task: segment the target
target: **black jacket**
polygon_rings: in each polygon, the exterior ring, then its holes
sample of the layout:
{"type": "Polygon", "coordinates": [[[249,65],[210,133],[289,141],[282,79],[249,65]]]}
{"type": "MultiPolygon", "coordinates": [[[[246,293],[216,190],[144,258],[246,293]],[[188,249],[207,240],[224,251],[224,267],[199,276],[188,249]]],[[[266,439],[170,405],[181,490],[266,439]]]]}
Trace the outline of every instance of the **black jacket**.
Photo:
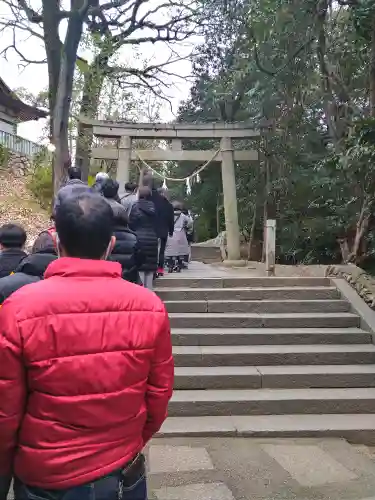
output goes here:
{"type": "Polygon", "coordinates": [[[144,256],[144,262],[139,269],[142,271],[151,272],[156,271],[158,258],[158,239],[156,231],[156,218],[155,207],[152,201],[140,199],[132,207],[129,218],[129,227],[136,233],[139,243],[140,250],[144,256]]]}
{"type": "Polygon", "coordinates": [[[84,193],[92,191],[91,190],[87,183],[85,183],[79,179],[69,179],[63,187],[61,187],[56,196],[54,202],[54,211],[57,206],[61,204],[64,200],[72,196],[79,196],[84,193]]]}
{"type": "Polygon", "coordinates": [[[129,281],[137,284],[140,283],[138,272],[144,261],[144,257],[140,249],[137,237],[137,235],[127,227],[122,225],[115,225],[114,230],[114,235],[116,238],[116,242],[113,250],[108,260],[119,262],[121,264],[123,273],[122,274],[123,278],[129,281]]]}
{"type": "Polygon", "coordinates": [[[115,198],[104,198],[110,206],[111,206],[115,222],[115,224],[118,224],[127,226],[128,222],[128,219],[127,214],[125,209],[121,203],[117,202],[115,198]]]}
{"type": "Polygon", "coordinates": [[[41,280],[48,265],[58,257],[52,253],[35,253],[37,254],[32,254],[23,259],[12,275],[4,277],[0,279],[0,304],[14,292],[25,285],[41,280]]]}
{"type": "Polygon", "coordinates": [[[152,190],[152,194],[151,199],[154,204],[156,212],[156,226],[157,234],[158,238],[162,238],[166,239],[168,237],[168,233],[172,237],[174,229],[174,210],[172,204],[163,196],[159,194],[157,190],[152,190]]]}
{"type": "Polygon", "coordinates": [[[127,217],[125,208],[113,198],[105,198],[111,207],[112,209],[115,224],[114,229],[114,235],[116,238],[116,242],[113,250],[108,260],[119,262],[122,267],[122,275],[124,279],[137,284],[141,283],[138,272],[140,267],[144,260],[144,258],[140,250],[137,237],[135,233],[129,229],[127,217]]]}
{"type": "Polygon", "coordinates": [[[16,269],[19,264],[27,255],[23,250],[19,249],[8,249],[0,252],[0,278],[8,276],[16,269]]]}

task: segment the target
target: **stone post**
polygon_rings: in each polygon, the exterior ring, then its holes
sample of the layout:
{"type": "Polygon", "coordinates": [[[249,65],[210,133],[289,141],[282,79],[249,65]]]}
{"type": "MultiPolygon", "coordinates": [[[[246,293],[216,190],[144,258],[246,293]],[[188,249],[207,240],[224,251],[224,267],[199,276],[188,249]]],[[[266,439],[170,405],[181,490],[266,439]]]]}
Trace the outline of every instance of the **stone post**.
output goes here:
{"type": "Polygon", "coordinates": [[[119,146],[119,150],[116,179],[119,184],[119,191],[120,197],[124,192],[124,187],[125,183],[129,181],[129,177],[131,162],[131,150],[132,144],[131,137],[127,136],[120,137],[119,146]]]}
{"type": "Polygon", "coordinates": [[[224,202],[225,219],[227,243],[227,264],[244,265],[244,261],[240,261],[240,236],[238,218],[235,172],[233,150],[231,137],[223,137],[221,140],[223,196],[224,202]]]}
{"type": "Polygon", "coordinates": [[[268,219],[266,222],[265,239],[266,237],[266,270],[267,276],[275,276],[275,265],[276,243],[276,220],[268,219]]]}
{"type": "Polygon", "coordinates": [[[171,144],[171,150],[178,151],[182,150],[182,140],[180,139],[172,139],[171,144]]]}

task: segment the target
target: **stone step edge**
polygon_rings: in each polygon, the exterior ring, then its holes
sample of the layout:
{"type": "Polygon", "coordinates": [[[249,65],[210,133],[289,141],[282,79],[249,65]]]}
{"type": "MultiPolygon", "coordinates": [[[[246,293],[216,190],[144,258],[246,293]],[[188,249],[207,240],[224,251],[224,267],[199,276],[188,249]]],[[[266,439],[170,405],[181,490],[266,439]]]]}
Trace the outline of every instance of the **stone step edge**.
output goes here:
{"type": "Polygon", "coordinates": [[[206,328],[202,327],[198,328],[177,328],[171,328],[171,334],[175,336],[180,335],[195,335],[199,336],[212,335],[268,335],[323,335],[327,334],[334,335],[347,334],[358,335],[370,335],[372,333],[360,328],[353,327],[343,328],[345,327],[337,328],[328,327],[314,328],[309,327],[305,328],[295,328],[297,327],[289,328],[285,327],[277,328],[276,327],[272,328],[267,327],[263,328],[247,327],[249,328],[206,328]]]}
{"type": "Polygon", "coordinates": [[[369,414],[291,414],[287,415],[219,416],[189,417],[168,417],[155,438],[162,437],[257,437],[261,438],[274,437],[337,437],[346,439],[351,443],[375,445],[375,415],[369,414]]]}
{"type": "Polygon", "coordinates": [[[375,352],[375,345],[369,343],[365,344],[278,344],[267,345],[269,344],[233,345],[211,346],[193,345],[173,346],[173,355],[215,354],[228,355],[269,353],[276,354],[294,353],[298,354],[323,353],[333,353],[338,352],[342,353],[375,352]]]}
{"type": "Polygon", "coordinates": [[[270,318],[278,318],[276,317],[285,318],[322,318],[326,317],[335,318],[359,318],[358,314],[346,312],[336,313],[329,312],[321,313],[228,313],[205,313],[207,312],[199,313],[191,313],[187,312],[185,313],[169,313],[169,317],[174,318],[207,318],[211,317],[220,318],[257,318],[261,317],[270,318]]]}
{"type": "Polygon", "coordinates": [[[313,286],[314,283],[323,283],[317,286],[332,286],[330,278],[322,276],[277,276],[273,277],[261,276],[241,276],[237,275],[225,276],[192,276],[182,274],[180,275],[175,275],[171,276],[165,275],[157,280],[157,283],[168,283],[172,281],[185,282],[200,282],[198,281],[227,283],[234,282],[244,282],[275,283],[279,282],[292,283],[300,281],[302,283],[309,283],[313,286]]]}
{"type": "MultiPolygon", "coordinates": [[[[298,401],[302,402],[311,400],[324,401],[340,400],[344,399],[353,401],[363,399],[371,401],[375,401],[375,388],[276,388],[262,388],[258,389],[197,389],[193,390],[175,389],[171,399],[171,404],[190,403],[198,403],[209,404],[217,402],[224,403],[255,401],[298,401]]],[[[374,416],[374,426],[375,424],[375,414],[374,416]]]]}
{"type": "Polygon", "coordinates": [[[175,300],[163,300],[164,304],[196,304],[194,303],[203,304],[207,303],[220,304],[236,304],[240,303],[263,304],[285,303],[289,304],[322,303],[344,303],[349,305],[348,301],[338,298],[332,298],[330,299],[258,299],[195,299],[189,300],[185,299],[175,300]]]}
{"type": "Polygon", "coordinates": [[[349,375],[363,375],[375,373],[375,364],[364,364],[360,365],[356,364],[338,365],[325,365],[280,365],[262,366],[258,365],[244,366],[196,366],[179,366],[175,367],[175,377],[217,377],[240,376],[248,377],[250,375],[261,377],[266,376],[312,375],[349,375]],[[222,368],[222,373],[219,372],[222,368]]]}
{"type": "Polygon", "coordinates": [[[265,291],[263,290],[272,291],[281,291],[279,290],[288,291],[305,291],[305,290],[314,292],[319,291],[324,291],[328,290],[333,291],[337,291],[337,287],[326,285],[328,286],[308,286],[276,287],[251,287],[221,288],[204,288],[206,287],[198,288],[174,287],[155,287],[153,291],[157,293],[160,292],[204,292],[229,291],[243,292],[244,291],[265,291]]]}

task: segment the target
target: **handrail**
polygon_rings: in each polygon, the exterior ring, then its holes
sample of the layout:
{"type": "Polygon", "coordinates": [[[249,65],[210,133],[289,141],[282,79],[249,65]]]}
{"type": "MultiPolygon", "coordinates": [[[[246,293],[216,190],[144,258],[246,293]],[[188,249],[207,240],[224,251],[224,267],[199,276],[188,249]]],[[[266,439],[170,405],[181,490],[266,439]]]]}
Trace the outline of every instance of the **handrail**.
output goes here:
{"type": "Polygon", "coordinates": [[[27,156],[31,157],[40,152],[43,148],[43,146],[23,138],[19,136],[15,135],[2,131],[0,131],[0,144],[4,146],[11,151],[27,156]]]}

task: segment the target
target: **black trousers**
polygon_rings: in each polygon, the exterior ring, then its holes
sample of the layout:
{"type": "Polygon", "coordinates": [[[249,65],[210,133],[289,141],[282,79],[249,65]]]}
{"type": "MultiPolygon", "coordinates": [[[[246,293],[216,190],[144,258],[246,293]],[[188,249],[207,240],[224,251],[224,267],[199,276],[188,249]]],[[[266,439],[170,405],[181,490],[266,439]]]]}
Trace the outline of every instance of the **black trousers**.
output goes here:
{"type": "Polygon", "coordinates": [[[167,236],[166,238],[159,238],[159,249],[158,264],[158,268],[164,268],[165,258],[165,252],[167,240],[167,236]]]}

